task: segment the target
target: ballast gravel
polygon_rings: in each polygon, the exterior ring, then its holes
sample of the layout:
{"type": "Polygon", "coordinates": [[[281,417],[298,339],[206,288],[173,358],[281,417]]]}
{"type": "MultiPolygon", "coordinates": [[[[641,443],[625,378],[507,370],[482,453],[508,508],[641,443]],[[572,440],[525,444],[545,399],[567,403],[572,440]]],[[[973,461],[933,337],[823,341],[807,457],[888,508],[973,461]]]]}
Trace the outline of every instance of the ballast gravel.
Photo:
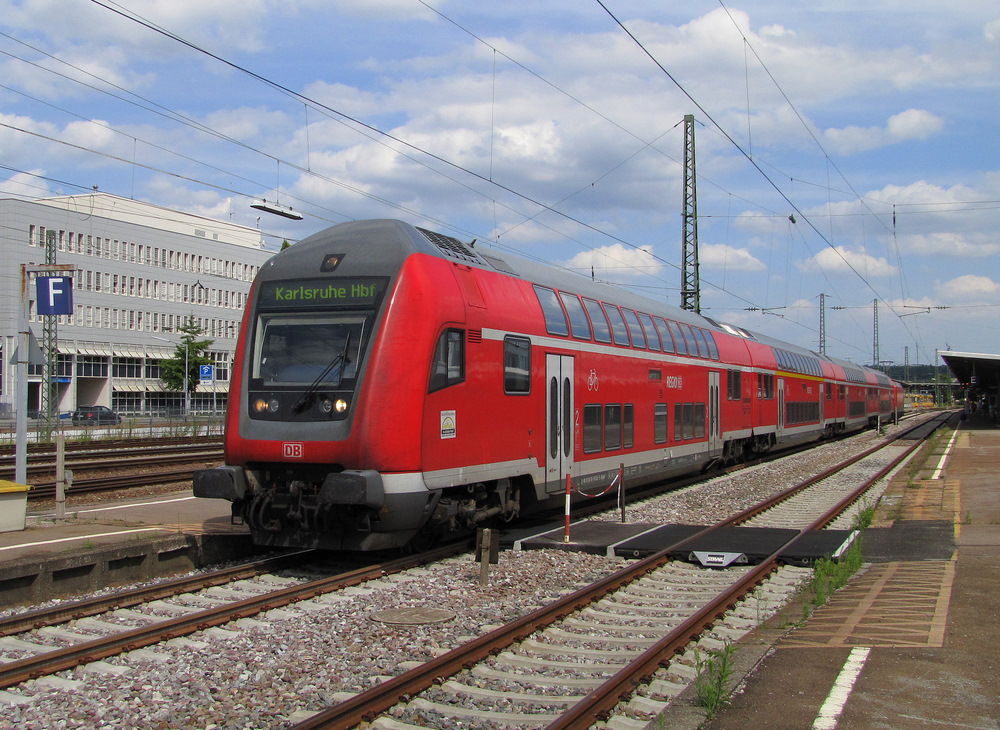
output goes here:
{"type": "MultiPolygon", "coordinates": [[[[153,730],[236,728],[288,728],[313,713],[451,649],[621,568],[623,560],[579,553],[548,551],[501,552],[499,565],[491,567],[488,586],[480,585],[480,568],[470,554],[374,581],[364,586],[315,599],[176,640],[0,691],[0,728],[59,730],[70,728],[146,728],[153,730]],[[395,625],[372,620],[377,612],[403,608],[435,608],[455,613],[453,620],[423,625],[395,625]]],[[[883,438],[872,432],[810,450],[808,458],[793,457],[627,506],[628,522],[710,524],[787,487],[821,465],[835,463],[883,438]]],[[[447,720],[448,728],[485,727],[473,720],[447,720]]],[[[620,520],[615,509],[596,519],[620,520]]]]}

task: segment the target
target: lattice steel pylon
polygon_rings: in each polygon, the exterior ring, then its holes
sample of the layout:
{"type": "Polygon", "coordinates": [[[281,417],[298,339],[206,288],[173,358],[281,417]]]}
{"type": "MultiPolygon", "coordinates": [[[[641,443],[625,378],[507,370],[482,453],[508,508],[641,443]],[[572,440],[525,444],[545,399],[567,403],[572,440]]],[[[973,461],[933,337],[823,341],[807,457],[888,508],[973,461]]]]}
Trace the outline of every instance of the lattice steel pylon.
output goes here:
{"type": "Polygon", "coordinates": [[[694,123],[694,116],[689,114],[684,116],[684,166],[682,220],[682,263],[681,308],[700,313],[700,286],[698,254],[697,204],[694,123]]]}
{"type": "Polygon", "coordinates": [[[873,302],[873,367],[877,369],[880,367],[880,363],[878,317],[878,299],[876,298],[873,302]]]}
{"type": "MultiPolygon", "coordinates": [[[[60,422],[58,411],[58,375],[57,316],[40,316],[42,323],[42,336],[41,349],[45,359],[43,378],[39,391],[39,403],[38,424],[39,434],[43,441],[51,441],[53,432],[59,428],[60,422]]],[[[49,265],[56,264],[56,232],[48,229],[45,233],[45,264],[49,265]]]]}

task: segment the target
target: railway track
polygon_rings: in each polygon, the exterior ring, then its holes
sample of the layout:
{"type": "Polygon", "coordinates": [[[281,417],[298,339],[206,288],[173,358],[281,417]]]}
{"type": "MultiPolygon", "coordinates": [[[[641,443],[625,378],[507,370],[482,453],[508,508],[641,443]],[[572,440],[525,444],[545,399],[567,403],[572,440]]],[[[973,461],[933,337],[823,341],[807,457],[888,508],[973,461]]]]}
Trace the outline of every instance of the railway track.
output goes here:
{"type": "Polygon", "coordinates": [[[163,642],[305,600],[312,599],[392,573],[457,554],[467,549],[465,544],[436,549],[427,553],[338,573],[329,577],[306,581],[274,576],[273,572],[294,562],[302,553],[259,561],[247,565],[33,612],[0,621],[0,651],[19,651],[33,656],[0,664],[0,689],[77,666],[163,642]],[[75,621],[72,629],[57,627],[68,619],[75,621]],[[29,630],[34,634],[28,639],[13,636],[29,630]],[[139,605],[146,606],[146,611],[134,610],[139,605]],[[179,596],[185,597],[185,601],[171,601],[179,596]]]}
{"type": "MultiPolygon", "coordinates": [[[[860,462],[875,457],[895,439],[869,450],[754,507],[717,524],[572,595],[317,714],[295,726],[296,730],[354,727],[363,723],[387,730],[449,722],[466,722],[474,718],[491,726],[566,728],[589,727],[594,718],[606,719],[616,706],[665,665],[669,677],[675,658],[779,570],[779,554],[811,530],[825,528],[922,443],[915,441],[849,491],[819,487],[860,462]],[[748,522],[815,489],[823,496],[810,498],[812,517],[797,534],[757,566],[714,573],[673,562],[669,555],[709,531],[748,522]],[[495,710],[498,698],[505,709],[495,710]]],[[[736,615],[737,622],[708,640],[717,644],[740,633],[739,623],[749,632],[745,616],[736,615]]],[[[691,665],[681,663],[673,675],[691,678],[691,665]]],[[[652,693],[664,697],[676,693],[661,686],[652,693]]],[[[646,708],[657,705],[666,707],[664,700],[646,699],[646,708]]]]}
{"type": "MultiPolygon", "coordinates": [[[[652,674],[659,674],[647,696],[633,700],[652,712],[693,677],[691,640],[701,635],[703,650],[718,646],[760,622],[762,606],[778,607],[809,571],[777,565],[775,556],[758,566],[711,572],[668,560],[664,552],[616,571],[609,579],[570,594],[313,716],[296,727],[348,727],[370,721],[386,729],[408,719],[417,724],[441,717],[444,707],[460,718],[472,713],[488,722],[499,692],[512,704],[528,708],[538,717],[494,719],[517,727],[583,727],[584,718],[605,715],[652,674]],[[556,674],[538,675],[538,664],[556,674]],[[757,589],[757,599],[740,598],[757,589]],[[589,676],[578,676],[583,669],[593,669],[589,676]]],[[[297,617],[328,609],[340,594],[364,583],[374,587],[393,572],[442,558],[445,550],[317,580],[274,577],[270,567],[252,567],[245,575],[206,577],[211,586],[194,595],[195,586],[187,583],[154,587],[159,593],[144,597],[138,592],[114,595],[102,603],[67,605],[46,616],[36,612],[0,623],[0,658],[18,657],[0,665],[0,688],[11,688],[16,697],[19,684],[84,664],[89,664],[205,630],[272,615],[280,618],[280,608],[294,603],[297,617]]],[[[787,502],[804,488],[786,491],[719,524],[742,524],[779,502],[787,502]]],[[[855,493],[840,498],[804,529],[824,525],[856,498],[855,493]]],[[[467,548],[459,546],[446,549],[453,554],[467,548]]]]}
{"type": "MultiPolygon", "coordinates": [[[[147,486],[151,484],[166,484],[190,480],[195,470],[220,464],[224,458],[221,439],[191,438],[133,439],[68,444],[65,468],[74,473],[74,479],[65,491],[68,496],[147,486]]],[[[36,501],[56,498],[55,465],[55,452],[50,445],[36,445],[29,453],[27,472],[32,488],[28,493],[29,500],[36,501]]],[[[0,479],[12,479],[15,473],[13,449],[0,450],[0,479]]]]}

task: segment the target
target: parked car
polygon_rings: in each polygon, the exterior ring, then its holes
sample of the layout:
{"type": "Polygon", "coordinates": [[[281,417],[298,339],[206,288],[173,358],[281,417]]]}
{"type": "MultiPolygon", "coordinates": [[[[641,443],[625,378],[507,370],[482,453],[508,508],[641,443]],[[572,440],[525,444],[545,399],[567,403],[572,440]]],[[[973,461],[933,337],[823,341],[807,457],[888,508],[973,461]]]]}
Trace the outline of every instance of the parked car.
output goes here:
{"type": "Polygon", "coordinates": [[[80,406],[72,413],[72,421],[73,425],[117,425],[121,423],[121,416],[116,412],[105,406],[95,405],[89,406],[80,406]]]}

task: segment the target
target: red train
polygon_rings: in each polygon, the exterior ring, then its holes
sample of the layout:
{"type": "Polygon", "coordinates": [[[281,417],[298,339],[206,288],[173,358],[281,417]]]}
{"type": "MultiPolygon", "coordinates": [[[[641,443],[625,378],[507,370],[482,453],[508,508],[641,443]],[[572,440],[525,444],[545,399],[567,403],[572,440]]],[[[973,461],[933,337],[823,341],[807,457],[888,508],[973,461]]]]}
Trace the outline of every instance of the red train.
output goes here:
{"type": "Polygon", "coordinates": [[[903,411],[902,389],[882,373],[743,330],[554,268],[499,254],[397,221],[378,220],[340,224],[307,238],[274,256],[255,279],[237,345],[226,423],[226,466],[195,474],[194,495],[231,500],[234,518],[243,519],[261,545],[367,550],[402,546],[416,536],[462,530],[493,519],[509,520],[564,494],[567,473],[580,486],[608,484],[623,462],[626,488],[744,458],[778,446],[866,427],[903,411]]]}

